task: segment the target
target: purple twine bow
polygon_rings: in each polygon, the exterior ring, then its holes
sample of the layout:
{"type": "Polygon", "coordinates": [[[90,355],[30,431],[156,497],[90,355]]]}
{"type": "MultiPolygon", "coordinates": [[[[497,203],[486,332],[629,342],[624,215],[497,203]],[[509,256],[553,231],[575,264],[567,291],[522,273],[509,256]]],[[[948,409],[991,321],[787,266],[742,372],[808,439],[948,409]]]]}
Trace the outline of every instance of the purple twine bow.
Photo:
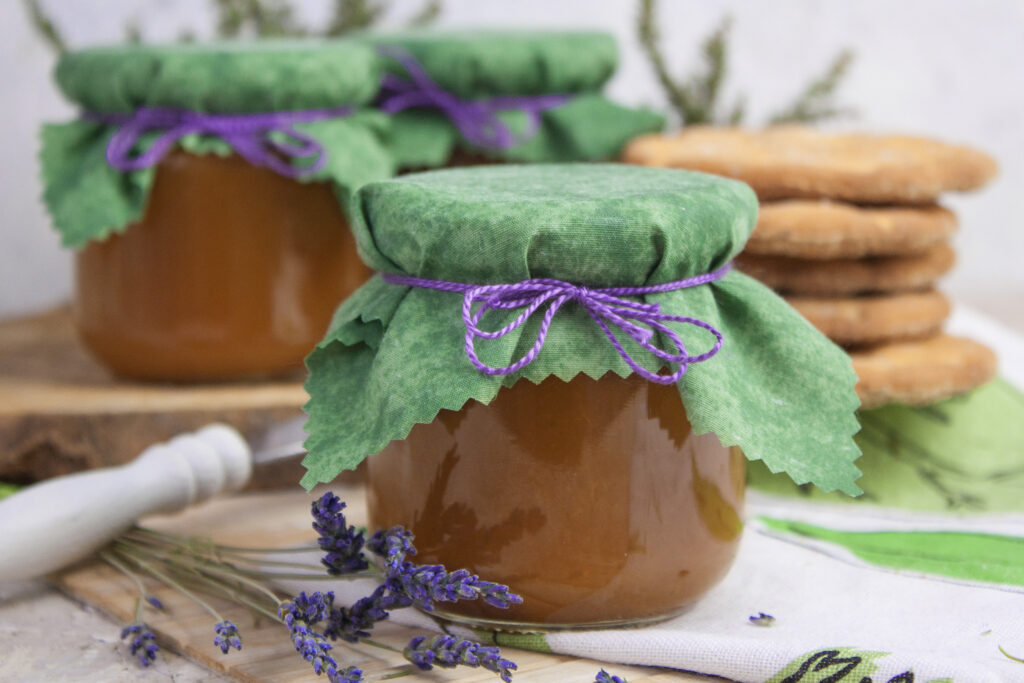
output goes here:
{"type": "Polygon", "coordinates": [[[284,176],[295,177],[321,170],[327,162],[326,151],[316,139],[295,129],[293,125],[346,116],[352,111],[350,107],[248,114],[211,114],[181,109],[161,107],[142,107],[130,114],[110,114],[87,112],[84,118],[119,127],[108,143],[106,157],[109,165],[123,171],[137,170],[155,165],[171,150],[181,137],[191,134],[214,135],[227,142],[240,156],[253,165],[265,166],[284,176]],[[131,155],[142,134],[156,130],[163,131],[148,148],[136,156],[131,155]],[[282,133],[286,141],[272,140],[270,133],[282,133]],[[309,161],[303,165],[294,165],[292,161],[309,161]]]}
{"type": "Polygon", "coordinates": [[[715,355],[723,344],[723,335],[708,323],[698,319],[661,313],[660,305],[630,301],[621,297],[672,291],[706,284],[722,278],[732,267],[731,262],[712,272],[686,279],[652,286],[591,289],[554,279],[533,279],[511,284],[480,285],[443,281],[386,273],[382,277],[388,283],[464,294],[462,314],[466,329],[465,352],[474,366],[486,375],[506,375],[516,372],[535,360],[544,344],[553,317],[564,304],[573,300],[583,307],[608,338],[619,354],[635,373],[650,381],[661,384],[674,384],[685,374],[690,364],[704,361],[715,355]],[[547,303],[535,342],[530,350],[518,360],[505,367],[491,367],[480,361],[475,350],[475,339],[498,339],[522,326],[530,316],[547,303]],[[663,361],[678,364],[678,368],[669,375],[661,375],[639,366],[624,348],[610,328],[611,324],[617,327],[641,347],[663,361]],[[690,356],[678,334],[667,326],[668,322],[686,323],[705,329],[714,335],[716,342],[708,352],[690,356]],[[514,320],[497,331],[480,330],[479,321],[488,310],[524,309],[514,320]],[[656,333],[664,334],[673,349],[667,352],[650,342],[656,333]],[[474,313],[473,306],[482,304],[474,313]]]}
{"type": "Polygon", "coordinates": [[[429,107],[438,109],[454,124],[467,142],[481,149],[508,149],[526,141],[535,134],[541,123],[541,112],[563,105],[570,98],[566,95],[556,94],[533,96],[505,96],[474,100],[465,100],[445,90],[434,81],[418,61],[404,49],[390,46],[379,47],[380,54],[391,57],[399,62],[411,78],[406,79],[387,73],[382,80],[382,91],[378,106],[385,113],[394,113],[412,107],[429,107]],[[527,129],[517,137],[496,114],[506,110],[520,110],[527,116],[527,129]]]}

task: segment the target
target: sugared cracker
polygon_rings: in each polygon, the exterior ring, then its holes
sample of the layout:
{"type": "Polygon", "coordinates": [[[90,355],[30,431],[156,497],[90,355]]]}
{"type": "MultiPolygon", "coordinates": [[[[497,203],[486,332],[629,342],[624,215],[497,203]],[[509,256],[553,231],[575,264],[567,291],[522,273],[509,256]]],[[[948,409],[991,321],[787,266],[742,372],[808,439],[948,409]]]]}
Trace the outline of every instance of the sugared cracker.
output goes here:
{"type": "Polygon", "coordinates": [[[973,389],[987,382],[995,376],[997,365],[995,354],[986,347],[971,340],[944,335],[940,335],[922,340],[897,343],[851,353],[853,366],[859,378],[856,388],[863,407],[868,408],[894,402],[915,405],[929,404],[973,389]]]}
{"type": "Polygon", "coordinates": [[[676,136],[650,135],[633,140],[624,150],[623,159],[626,163],[698,170],[739,179],[751,185],[761,200],[800,198],[825,198],[872,204],[912,204],[933,203],[942,192],[971,190],[982,186],[996,174],[997,166],[991,157],[973,149],[919,137],[858,134],[834,134],[798,126],[784,126],[753,130],[700,126],[686,127],[676,136]]]}
{"type": "Polygon", "coordinates": [[[935,291],[902,294],[845,298],[788,297],[787,301],[820,331],[836,343],[845,346],[861,345],[923,337],[936,334],[950,314],[950,303],[944,295],[935,291]]]}
{"type": "Polygon", "coordinates": [[[761,256],[744,253],[735,258],[739,269],[779,292],[811,296],[848,296],[866,293],[890,293],[914,291],[930,287],[939,278],[952,268],[955,258],[953,250],[946,244],[940,244],[916,255],[872,257],[857,259],[812,260],[777,256],[761,256]]]}
{"type": "Polygon", "coordinates": [[[788,200],[761,204],[757,227],[746,244],[745,251],[750,254],[793,257],[807,259],[827,259],[916,254],[949,240],[957,226],[957,218],[950,210],[934,205],[915,207],[864,207],[824,200],[788,200]]]}

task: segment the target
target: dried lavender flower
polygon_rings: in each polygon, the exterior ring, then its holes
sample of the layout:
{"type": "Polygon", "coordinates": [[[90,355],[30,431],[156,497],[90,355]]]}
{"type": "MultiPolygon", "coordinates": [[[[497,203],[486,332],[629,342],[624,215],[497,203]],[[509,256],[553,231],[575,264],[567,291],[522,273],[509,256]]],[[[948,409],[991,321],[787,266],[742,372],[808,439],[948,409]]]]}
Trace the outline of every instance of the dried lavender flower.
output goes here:
{"type": "Polygon", "coordinates": [[[328,653],[332,648],[323,634],[312,627],[324,620],[333,608],[333,592],[322,593],[318,591],[308,595],[303,591],[291,601],[282,602],[279,608],[279,613],[289,630],[296,649],[306,661],[310,662],[315,672],[319,675],[326,672],[332,682],[337,681],[343,673],[338,670],[337,661],[328,653]]]}
{"type": "Polygon", "coordinates": [[[404,562],[400,570],[389,574],[388,584],[394,590],[411,598],[416,605],[428,611],[432,610],[435,602],[456,602],[460,600],[473,600],[480,599],[497,608],[508,608],[511,604],[522,604],[522,597],[510,592],[508,586],[482,580],[477,576],[464,569],[449,572],[441,565],[417,565],[410,562],[404,562]]]}
{"type": "Polygon", "coordinates": [[[366,544],[368,549],[383,557],[387,578],[385,584],[393,593],[407,596],[418,606],[426,610],[433,610],[433,602],[451,602],[480,599],[495,607],[504,609],[522,602],[522,598],[511,592],[507,586],[483,580],[463,568],[450,573],[441,565],[418,565],[405,559],[417,553],[412,541],[414,535],[399,525],[385,531],[377,531],[366,544]]]}
{"type": "Polygon", "coordinates": [[[223,620],[216,624],[214,628],[215,632],[214,645],[220,648],[223,654],[227,654],[231,648],[238,650],[242,650],[241,638],[237,626],[228,620],[223,620]]]}
{"type": "Polygon", "coordinates": [[[146,624],[142,622],[136,622],[125,627],[119,636],[130,644],[130,653],[137,657],[142,667],[148,667],[154,661],[159,648],[155,641],[155,636],[146,624]]]}
{"type": "Polygon", "coordinates": [[[338,672],[333,675],[329,675],[329,680],[333,683],[362,683],[364,679],[362,674],[362,670],[354,666],[350,666],[345,669],[338,672]]]}
{"type": "Polygon", "coordinates": [[[319,534],[318,545],[326,553],[321,561],[330,575],[348,574],[364,570],[368,567],[368,562],[362,552],[365,541],[364,534],[348,524],[342,511],[347,506],[334,494],[328,491],[319,500],[312,502],[313,528],[319,534]]]}
{"type": "Polygon", "coordinates": [[[325,636],[354,643],[370,636],[369,632],[373,625],[389,617],[389,610],[404,608],[413,604],[411,599],[400,593],[395,593],[389,585],[385,583],[377,587],[372,594],[359,600],[350,607],[332,608],[327,618],[328,624],[324,631],[325,636]]]}
{"type": "Polygon", "coordinates": [[[367,543],[367,548],[384,559],[385,566],[388,571],[399,569],[408,556],[415,556],[417,552],[412,542],[413,534],[399,525],[386,531],[380,530],[374,533],[367,543]]]}
{"type": "Polygon", "coordinates": [[[454,668],[458,666],[479,667],[497,673],[505,683],[511,683],[512,673],[518,668],[513,662],[501,658],[500,651],[497,647],[487,647],[475,641],[458,639],[448,635],[438,635],[429,640],[424,636],[419,636],[412,639],[404,650],[404,657],[421,670],[429,670],[435,666],[443,668],[454,668]]]}
{"type": "Polygon", "coordinates": [[[765,627],[773,625],[776,619],[773,616],[760,611],[758,615],[753,615],[748,617],[750,623],[754,625],[765,627]]]}
{"type": "Polygon", "coordinates": [[[145,598],[146,602],[156,609],[163,610],[164,608],[163,604],[159,599],[152,595],[146,595],[145,598]]]}
{"type": "Polygon", "coordinates": [[[614,675],[610,674],[602,668],[595,678],[595,683],[628,683],[627,679],[614,675]]]}

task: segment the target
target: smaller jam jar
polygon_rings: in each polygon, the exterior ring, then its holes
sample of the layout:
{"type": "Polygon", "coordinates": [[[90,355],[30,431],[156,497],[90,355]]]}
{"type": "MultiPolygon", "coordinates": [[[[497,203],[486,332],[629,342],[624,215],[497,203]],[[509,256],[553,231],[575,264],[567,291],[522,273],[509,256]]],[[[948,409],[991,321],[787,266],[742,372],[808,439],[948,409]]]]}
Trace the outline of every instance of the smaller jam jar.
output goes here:
{"type": "Polygon", "coordinates": [[[677,615],[726,576],[742,535],[745,459],[758,459],[798,481],[856,494],[856,380],[848,358],[771,291],[729,266],[754,227],[758,202],[743,183],[698,173],[604,164],[532,165],[490,166],[419,173],[363,186],[355,196],[354,233],[368,265],[381,272],[341,305],[326,338],[309,357],[306,487],[329,480],[368,457],[368,513],[373,528],[405,527],[414,533],[418,561],[465,569],[508,586],[524,600],[504,610],[472,602],[436,605],[436,614],[459,623],[510,630],[539,630],[644,624],[677,615]]]}
{"type": "Polygon", "coordinates": [[[336,305],[371,275],[357,255],[343,206],[352,191],[363,182],[390,177],[396,169],[378,134],[384,114],[357,111],[377,95],[381,76],[379,59],[369,46],[339,42],[233,43],[163,47],[129,46],[90,49],[62,56],[55,77],[64,94],[83,108],[79,120],[44,128],[42,153],[45,199],[65,245],[76,250],[73,313],[81,339],[96,358],[119,376],[148,380],[197,381],[273,375],[296,370],[326,330],[336,305]]]}
{"type": "Polygon", "coordinates": [[[361,38],[378,50],[385,72],[377,107],[390,115],[389,144],[400,170],[410,170],[509,162],[524,163],[615,160],[628,142],[638,136],[663,130],[664,116],[648,109],[624,107],[601,93],[618,66],[618,50],[611,34],[583,31],[489,30],[419,30],[364,34],[361,38]]]}

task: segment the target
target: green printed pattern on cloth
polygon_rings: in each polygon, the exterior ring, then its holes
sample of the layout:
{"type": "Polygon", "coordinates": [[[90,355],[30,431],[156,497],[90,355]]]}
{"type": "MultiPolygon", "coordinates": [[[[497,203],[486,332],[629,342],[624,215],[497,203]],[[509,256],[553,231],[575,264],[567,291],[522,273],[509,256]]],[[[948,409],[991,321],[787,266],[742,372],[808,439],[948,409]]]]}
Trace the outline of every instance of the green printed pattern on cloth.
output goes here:
{"type": "MultiPolygon", "coordinates": [[[[1024,394],[1005,380],[998,379],[972,392],[926,407],[892,405],[858,413],[864,430],[855,437],[864,454],[857,464],[865,474],[858,483],[866,492],[856,502],[927,511],[949,510],[999,512],[1024,511],[1024,394]]],[[[766,492],[815,500],[849,501],[849,497],[832,495],[810,489],[800,489],[785,477],[777,476],[755,463],[748,470],[750,486],[766,492]]]]}
{"type": "MultiPolygon", "coordinates": [[[[512,283],[536,277],[550,277],[596,287],[657,285],[709,272],[728,262],[741,249],[754,225],[757,200],[747,185],[703,174],[619,165],[569,164],[565,165],[497,166],[417,174],[365,186],[355,195],[353,226],[360,253],[370,266],[381,271],[469,283],[512,283]]],[[[609,372],[625,377],[631,370],[583,309],[569,304],[554,317],[540,357],[517,373],[503,377],[480,374],[465,357],[461,294],[391,285],[376,276],[341,306],[325,339],[307,359],[310,393],[305,486],[329,480],[397,439],[405,438],[415,423],[430,423],[441,409],[458,410],[471,398],[488,404],[501,388],[524,378],[537,383],[553,375],[567,382],[581,372],[596,379],[609,372]]],[[[678,385],[689,418],[698,433],[715,432],[725,445],[740,445],[747,455],[800,481],[857,494],[857,449],[851,437],[859,428],[853,414],[857,405],[850,359],[767,288],[736,271],[712,284],[642,297],[668,313],[695,317],[722,331],[726,344],[713,359],[693,365],[678,385]]],[[[477,346],[483,362],[503,367],[533,346],[540,315],[515,332],[477,346]]],[[[677,326],[693,355],[708,349],[714,340],[704,330],[677,326]]],[[[637,346],[620,334],[628,352],[649,370],[659,367],[637,346]]]]}
{"type": "Polygon", "coordinates": [[[789,520],[758,517],[767,527],[776,531],[835,544],[846,549],[865,562],[887,568],[913,571],[966,580],[1009,585],[1024,586],[1024,538],[991,534],[948,531],[841,531],[789,520]]]}
{"type": "MultiPolygon", "coordinates": [[[[871,683],[884,681],[872,677],[879,669],[875,661],[890,654],[885,652],[859,650],[847,647],[821,648],[797,658],[769,679],[765,683],[871,683]]],[[[915,679],[912,669],[887,678],[888,683],[914,683],[915,679]]],[[[921,683],[954,683],[953,678],[925,680],[921,683]]]]}
{"type": "Polygon", "coordinates": [[[0,482],[0,500],[9,496],[20,490],[21,487],[18,485],[0,482]]]}

